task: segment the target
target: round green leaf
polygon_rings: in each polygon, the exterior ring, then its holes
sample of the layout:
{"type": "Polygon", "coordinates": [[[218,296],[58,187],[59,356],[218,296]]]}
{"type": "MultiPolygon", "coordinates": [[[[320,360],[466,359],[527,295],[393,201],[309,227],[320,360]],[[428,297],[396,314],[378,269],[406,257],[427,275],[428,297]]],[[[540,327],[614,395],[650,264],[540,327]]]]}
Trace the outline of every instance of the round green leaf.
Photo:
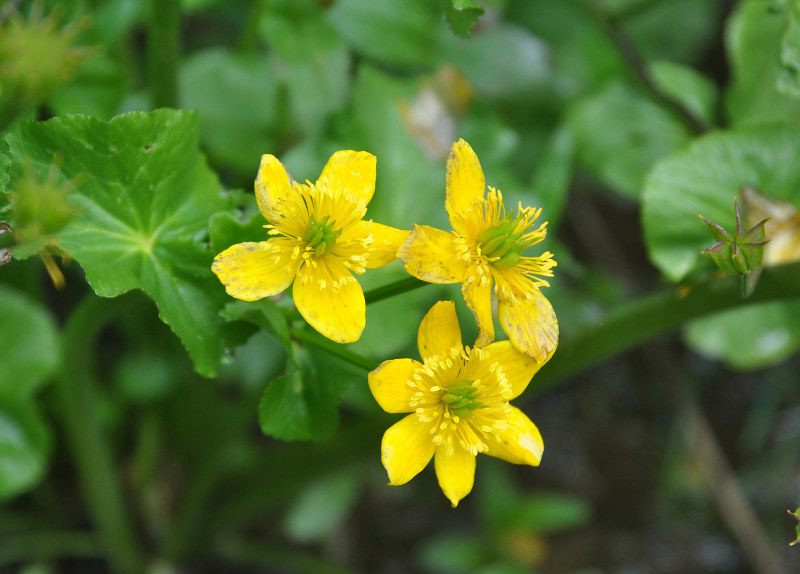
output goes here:
{"type": "Polygon", "coordinates": [[[568,121],[575,138],[578,162],[608,186],[632,198],[637,198],[641,191],[646,174],[655,162],[685,145],[689,136],[687,129],[671,114],[638,91],[622,83],[615,83],[610,85],[599,93],[578,103],[570,114],[568,121]]]}
{"type": "Polygon", "coordinates": [[[0,399],[19,399],[30,396],[40,388],[55,371],[59,363],[59,342],[55,325],[52,317],[46,309],[18,291],[5,286],[0,286],[0,376],[0,399]]]}
{"type": "Polygon", "coordinates": [[[751,187],[768,197],[796,202],[800,188],[800,164],[796,161],[800,150],[800,129],[789,126],[773,125],[713,133],[696,140],[689,148],[658,163],[647,178],[642,198],[644,235],[651,260],[669,280],[679,281],[708,256],[699,253],[715,241],[707,226],[698,218],[699,214],[729,230],[735,229],[735,214],[733,200],[743,187],[751,187]]]}
{"type": "Polygon", "coordinates": [[[691,322],[685,332],[687,342],[700,353],[710,358],[721,360],[730,367],[738,370],[755,369],[772,365],[788,357],[800,346],[800,301],[778,301],[733,309],[691,322]]]}
{"type": "Polygon", "coordinates": [[[0,499],[10,498],[34,486],[42,478],[46,465],[50,442],[49,432],[32,404],[27,400],[4,400],[0,401],[0,499]]]}

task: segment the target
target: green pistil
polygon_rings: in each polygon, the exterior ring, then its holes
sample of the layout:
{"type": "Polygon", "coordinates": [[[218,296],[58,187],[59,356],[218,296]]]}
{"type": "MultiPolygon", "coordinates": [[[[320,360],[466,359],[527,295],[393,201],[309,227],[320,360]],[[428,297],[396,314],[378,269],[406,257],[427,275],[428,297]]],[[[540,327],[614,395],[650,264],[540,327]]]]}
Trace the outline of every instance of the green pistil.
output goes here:
{"type": "Polygon", "coordinates": [[[534,240],[526,242],[520,240],[530,231],[528,227],[515,231],[525,215],[520,213],[515,217],[508,216],[498,224],[485,230],[479,235],[477,240],[483,254],[492,261],[493,266],[502,269],[510,268],[516,265],[522,257],[523,250],[533,244],[534,240]]]}
{"type": "Polygon", "coordinates": [[[460,418],[464,418],[470,414],[475,409],[484,407],[485,405],[477,400],[478,392],[472,385],[474,381],[466,380],[460,380],[455,383],[442,395],[441,399],[452,413],[460,418]]]}
{"type": "Polygon", "coordinates": [[[320,256],[335,245],[336,240],[342,232],[333,228],[333,224],[328,223],[330,216],[326,216],[318,221],[312,218],[310,224],[302,238],[306,245],[313,249],[315,255],[320,256]]]}

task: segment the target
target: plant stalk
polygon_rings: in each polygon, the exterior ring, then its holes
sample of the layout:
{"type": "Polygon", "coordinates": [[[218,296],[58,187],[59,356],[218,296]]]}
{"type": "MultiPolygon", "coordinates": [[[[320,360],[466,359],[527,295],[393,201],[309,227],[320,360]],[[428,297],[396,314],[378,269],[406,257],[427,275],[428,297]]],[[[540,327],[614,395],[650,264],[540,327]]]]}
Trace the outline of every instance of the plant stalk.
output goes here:
{"type": "Polygon", "coordinates": [[[179,54],[180,32],[180,0],[153,0],[150,4],[150,24],[147,56],[150,79],[152,103],[154,108],[177,108],[179,104],[177,74],[179,54]]]}
{"type": "Polygon", "coordinates": [[[143,556],[130,518],[127,512],[111,452],[97,416],[94,383],[92,372],[93,341],[102,328],[127,302],[125,298],[105,299],[89,294],[70,317],[63,331],[63,367],[61,376],[55,386],[60,401],[68,438],[83,495],[98,529],[109,560],[114,571],[124,574],[137,574],[143,571],[143,556]]]}

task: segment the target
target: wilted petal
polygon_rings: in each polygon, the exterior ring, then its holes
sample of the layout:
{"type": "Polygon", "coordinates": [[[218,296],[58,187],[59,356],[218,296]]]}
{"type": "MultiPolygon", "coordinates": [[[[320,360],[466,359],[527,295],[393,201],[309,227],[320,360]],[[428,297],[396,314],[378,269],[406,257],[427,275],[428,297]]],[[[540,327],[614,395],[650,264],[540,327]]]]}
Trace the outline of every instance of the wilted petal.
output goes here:
{"type": "Polygon", "coordinates": [[[512,400],[522,393],[541,366],[535,359],[515,348],[510,341],[498,341],[483,348],[482,361],[489,364],[498,363],[511,386],[513,394],[507,399],[512,400]]]}
{"type": "Polygon", "coordinates": [[[457,506],[459,501],[471,492],[474,482],[476,460],[475,456],[459,446],[455,446],[450,453],[446,447],[438,447],[435,454],[435,469],[439,484],[446,497],[450,500],[453,507],[457,506]]]}
{"type": "Polygon", "coordinates": [[[364,328],[366,307],[363,291],[360,285],[343,264],[340,258],[329,254],[314,261],[306,262],[299,272],[293,288],[293,295],[296,307],[306,321],[321,334],[335,342],[346,343],[358,340],[364,328]]]}
{"type": "Polygon", "coordinates": [[[453,301],[439,301],[428,312],[423,319],[418,330],[418,346],[423,362],[435,356],[444,357],[449,357],[452,347],[463,348],[460,328],[453,301]]]}
{"type": "Polygon", "coordinates": [[[469,228],[463,224],[473,211],[477,210],[479,205],[478,200],[484,196],[485,190],[485,178],[478,157],[466,141],[460,139],[453,144],[447,161],[446,176],[446,197],[445,206],[454,230],[463,236],[469,236],[469,228]]]}
{"type": "Polygon", "coordinates": [[[536,288],[532,287],[529,296],[507,297],[502,295],[498,295],[498,313],[501,325],[512,343],[516,348],[534,358],[538,363],[543,364],[551,357],[557,346],[559,333],[557,318],[552,306],[545,296],[536,288]]]}
{"type": "Polygon", "coordinates": [[[369,373],[368,378],[369,387],[375,399],[384,411],[391,413],[406,413],[414,411],[414,407],[410,406],[411,401],[417,389],[407,383],[413,380],[413,376],[416,370],[423,365],[411,359],[404,359],[385,360],[378,368],[369,373]]]}
{"type": "Polygon", "coordinates": [[[459,257],[454,241],[456,237],[451,233],[423,225],[414,225],[413,229],[398,250],[397,256],[403,263],[408,273],[417,278],[432,283],[447,284],[461,282],[464,278],[468,263],[459,257]]]}
{"type": "Polygon", "coordinates": [[[535,424],[521,411],[515,407],[510,406],[510,414],[504,421],[508,426],[501,434],[497,435],[487,433],[485,437],[488,448],[488,454],[514,464],[525,464],[533,466],[538,466],[543,453],[544,447],[541,435],[535,424]]]}
{"type": "Polygon", "coordinates": [[[474,265],[469,267],[466,279],[462,284],[462,294],[468,307],[474,313],[479,329],[479,335],[474,346],[482,347],[494,341],[495,334],[491,302],[492,280],[488,272],[479,273],[479,267],[474,265]]]}
{"type": "Polygon", "coordinates": [[[266,154],[262,156],[255,184],[255,191],[257,203],[261,213],[270,223],[277,224],[283,205],[290,200],[293,193],[290,176],[280,161],[274,155],[266,154]]]}
{"type": "Polygon", "coordinates": [[[374,194],[376,177],[376,158],[372,154],[362,151],[342,150],[334,153],[325,166],[320,177],[317,182],[318,187],[322,185],[327,187],[333,193],[341,192],[346,196],[360,209],[365,208],[374,194]]]}
{"type": "Polygon", "coordinates": [[[396,423],[386,431],[383,437],[381,450],[382,462],[387,471],[391,485],[403,485],[419,473],[428,463],[433,456],[435,449],[430,432],[430,425],[419,421],[416,414],[411,414],[396,423]]]}
{"type": "Polygon", "coordinates": [[[299,265],[298,260],[291,257],[293,246],[287,242],[275,239],[267,242],[249,242],[233,245],[216,256],[212,265],[212,269],[226,289],[227,293],[234,298],[246,301],[253,301],[280,293],[290,286],[295,278],[299,265]]]}

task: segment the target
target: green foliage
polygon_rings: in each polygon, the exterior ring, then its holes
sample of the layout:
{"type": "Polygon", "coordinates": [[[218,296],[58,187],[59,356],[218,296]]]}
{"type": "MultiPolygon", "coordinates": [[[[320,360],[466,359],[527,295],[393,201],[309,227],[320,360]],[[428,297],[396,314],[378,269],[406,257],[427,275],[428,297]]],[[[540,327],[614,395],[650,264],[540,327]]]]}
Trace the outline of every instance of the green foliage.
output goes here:
{"type": "Polygon", "coordinates": [[[470,37],[472,29],[479,18],[483,15],[484,11],[483,7],[472,0],[443,0],[443,5],[446,18],[454,33],[462,37],[466,38],[470,37]]]}
{"type": "Polygon", "coordinates": [[[40,123],[24,123],[6,136],[16,161],[12,167],[12,183],[22,177],[22,166],[27,162],[40,178],[45,178],[55,160],[63,178],[80,181],[71,198],[81,213],[59,233],[59,246],[81,265],[92,288],[101,297],[114,297],[132,289],[142,289],[156,302],[161,317],[181,339],[200,373],[210,376],[217,372],[221,350],[220,289],[208,272],[213,254],[201,243],[211,215],[227,207],[219,192],[219,183],[198,150],[198,116],[192,113],[161,110],[150,114],[134,113],[118,117],[107,123],[81,116],[67,116],[40,123]],[[72,150],[64,156],[60,150],[72,150]]]}
{"type": "Polygon", "coordinates": [[[3,367],[0,371],[0,499],[7,499],[33,487],[43,478],[49,454],[51,438],[50,433],[33,400],[60,365],[60,343],[52,317],[34,301],[24,294],[5,286],[0,286],[0,305],[2,309],[0,325],[0,363],[3,367]]]}

